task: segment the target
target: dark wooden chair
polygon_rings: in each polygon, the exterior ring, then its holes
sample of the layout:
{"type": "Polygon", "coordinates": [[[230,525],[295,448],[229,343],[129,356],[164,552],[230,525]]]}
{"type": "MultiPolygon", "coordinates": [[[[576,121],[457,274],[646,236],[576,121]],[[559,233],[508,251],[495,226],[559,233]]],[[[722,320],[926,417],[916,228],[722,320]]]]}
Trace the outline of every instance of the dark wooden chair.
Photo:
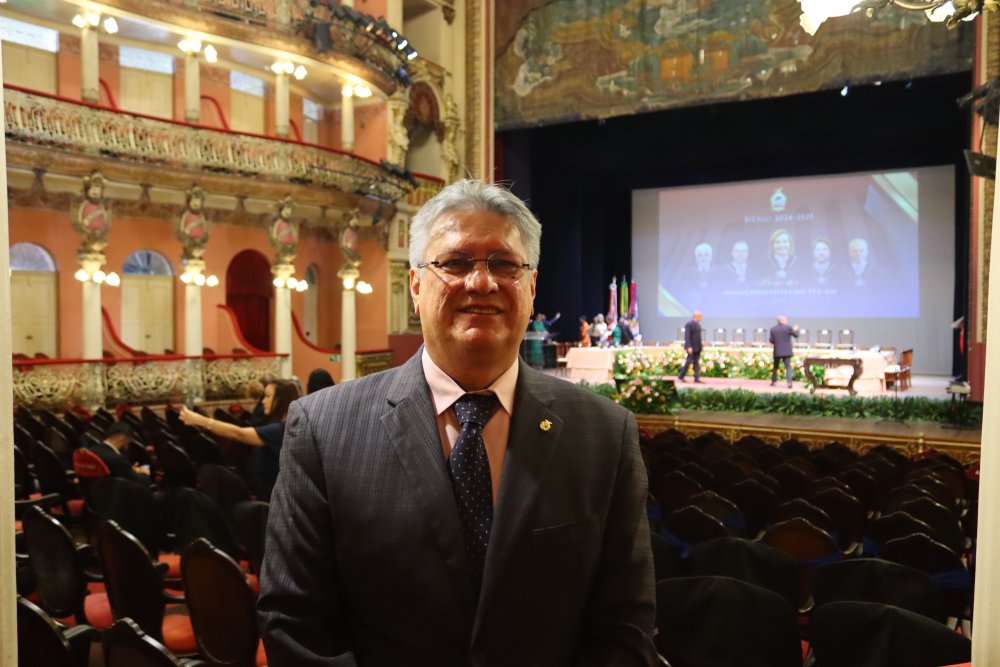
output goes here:
{"type": "Polygon", "coordinates": [[[182,552],[187,545],[200,538],[204,538],[237,560],[242,556],[237,538],[230,522],[224,511],[206,494],[190,488],[174,489],[165,500],[165,510],[168,528],[175,536],[175,540],[178,550],[182,552]]]}
{"type": "Polygon", "coordinates": [[[795,518],[802,518],[808,521],[825,532],[832,535],[836,529],[836,525],[827,513],[803,498],[796,498],[780,504],[773,509],[768,518],[768,525],[774,525],[795,518]]]}
{"type": "Polygon", "coordinates": [[[941,591],[948,615],[957,619],[969,619],[969,607],[972,590],[972,578],[959,555],[943,544],[922,533],[888,541],[883,545],[881,553],[882,558],[922,571],[928,574],[941,591]]]}
{"type": "Polygon", "coordinates": [[[88,625],[83,624],[68,628],[61,627],[45,612],[27,599],[19,597],[17,601],[17,627],[18,667],[88,667],[90,645],[100,637],[98,631],[88,625]]]}
{"type": "Polygon", "coordinates": [[[254,667],[266,664],[262,643],[259,639],[256,612],[256,597],[238,564],[225,553],[204,539],[199,539],[187,546],[182,555],[182,571],[192,623],[201,653],[209,662],[234,667],[254,667]]]}
{"type": "Polygon", "coordinates": [[[778,481],[780,485],[780,496],[785,499],[791,499],[803,496],[807,491],[809,483],[816,477],[811,478],[808,474],[798,467],[794,465],[790,460],[769,469],[767,473],[778,481]]]}
{"type": "Polygon", "coordinates": [[[52,511],[68,519],[74,517],[82,517],[84,508],[84,500],[80,498],[79,490],[74,483],[75,474],[71,471],[57,454],[47,447],[39,443],[35,448],[34,472],[38,483],[39,491],[44,494],[59,494],[63,501],[61,506],[52,511]]]}
{"type": "Polygon", "coordinates": [[[719,520],[697,507],[689,505],[667,514],[664,518],[661,534],[675,549],[682,558],[686,558],[692,546],[711,540],[729,536],[728,530],[719,520]]]}
{"type": "Polygon", "coordinates": [[[185,487],[194,489],[197,485],[197,474],[195,464],[191,457],[183,448],[168,441],[164,440],[156,446],[158,466],[162,474],[162,485],[168,488],[185,487]]]}
{"type": "Polygon", "coordinates": [[[899,363],[886,368],[884,375],[885,385],[887,389],[891,386],[902,391],[908,390],[911,385],[911,372],[913,349],[908,349],[901,352],[899,359],[899,363]]]}
{"type": "Polygon", "coordinates": [[[922,533],[934,537],[934,530],[925,523],[902,511],[897,511],[889,514],[883,515],[868,525],[865,531],[865,544],[864,549],[866,555],[876,555],[880,554],[882,546],[889,541],[918,533],[922,533]]]}
{"type": "Polygon", "coordinates": [[[827,604],[815,610],[810,621],[811,646],[816,658],[816,667],[838,666],[865,667],[884,667],[888,665],[905,665],[909,667],[937,667],[969,662],[971,658],[971,641],[942,624],[921,615],[897,607],[869,602],[844,601],[827,604]]]}
{"type": "Polygon", "coordinates": [[[881,559],[859,558],[818,566],[811,574],[811,584],[816,608],[829,603],[845,601],[859,601],[893,605],[944,623],[947,617],[941,593],[928,574],[919,570],[900,564],[881,559]]]}
{"type": "Polygon", "coordinates": [[[690,556],[691,574],[699,576],[725,576],[768,589],[778,594],[793,606],[797,604],[798,588],[798,570],[796,564],[787,554],[762,543],[740,538],[726,537],[699,544],[692,549],[690,556]]]}
{"type": "Polygon", "coordinates": [[[746,536],[746,521],[738,506],[730,500],[712,491],[704,491],[690,498],[689,504],[702,510],[722,523],[730,535],[738,537],[746,536]]]}
{"type": "Polygon", "coordinates": [[[252,501],[248,500],[235,504],[231,510],[232,523],[241,546],[251,564],[253,572],[259,576],[264,555],[269,504],[261,501],[252,501]]]}
{"type": "Polygon", "coordinates": [[[848,487],[852,494],[860,500],[868,512],[872,512],[880,506],[881,496],[879,485],[873,476],[860,468],[854,467],[837,474],[836,479],[842,482],[848,487]]]}
{"type": "Polygon", "coordinates": [[[657,585],[657,632],[653,642],[672,667],[704,667],[708,665],[739,665],[743,667],[801,667],[802,659],[795,610],[785,599],[770,590],[731,578],[698,576],[662,580],[657,585]]]}
{"type": "Polygon", "coordinates": [[[165,591],[164,580],[167,568],[156,563],[139,540],[125,531],[115,521],[104,521],[98,529],[99,549],[109,599],[115,620],[130,617],[145,632],[164,644],[172,651],[179,654],[195,654],[197,650],[190,619],[183,607],[184,598],[165,591]]]}
{"type": "Polygon", "coordinates": [[[36,440],[32,434],[19,423],[13,425],[14,444],[18,447],[27,458],[29,462],[33,460],[33,453],[36,440]]]}
{"type": "Polygon", "coordinates": [[[738,507],[744,516],[747,535],[752,538],[758,535],[766,526],[767,518],[771,511],[778,503],[778,497],[776,492],[754,479],[747,479],[734,485],[723,494],[738,507]]]}
{"type": "Polygon", "coordinates": [[[233,507],[238,503],[252,500],[252,494],[245,480],[232,470],[220,464],[207,463],[198,466],[198,474],[199,490],[211,498],[223,511],[227,517],[232,517],[233,507]]]}
{"type": "Polygon", "coordinates": [[[866,509],[859,499],[842,488],[831,487],[818,491],[813,492],[807,497],[810,503],[827,514],[835,526],[841,548],[847,551],[853,551],[861,537],[866,521],[866,509]]]}
{"type": "Polygon", "coordinates": [[[665,513],[678,509],[686,505],[690,498],[704,490],[703,486],[682,471],[675,471],[655,478],[650,482],[650,490],[655,497],[661,509],[665,513]]]}
{"type": "Polygon", "coordinates": [[[837,544],[829,534],[803,518],[793,518],[769,527],[762,538],[762,542],[787,554],[795,562],[799,572],[799,584],[798,609],[807,609],[811,604],[810,573],[813,568],[826,563],[839,561],[844,557],[837,544]]]}
{"type": "Polygon", "coordinates": [[[98,582],[101,578],[85,570],[85,564],[94,550],[88,546],[77,547],[68,530],[53,517],[34,505],[26,509],[22,518],[25,545],[36,581],[37,590],[42,606],[50,615],[59,620],[66,619],[72,624],[88,624],[100,630],[110,626],[112,618],[107,595],[94,587],[88,590],[88,583],[98,582]]]}
{"type": "Polygon", "coordinates": [[[911,500],[901,505],[900,510],[925,523],[930,526],[936,539],[958,554],[964,553],[966,549],[966,536],[959,519],[953,511],[928,497],[911,500]]]}
{"type": "Polygon", "coordinates": [[[131,619],[126,618],[118,621],[101,635],[105,667],[208,667],[203,661],[180,658],[173,654],[166,646],[147,634],[131,619]]]}

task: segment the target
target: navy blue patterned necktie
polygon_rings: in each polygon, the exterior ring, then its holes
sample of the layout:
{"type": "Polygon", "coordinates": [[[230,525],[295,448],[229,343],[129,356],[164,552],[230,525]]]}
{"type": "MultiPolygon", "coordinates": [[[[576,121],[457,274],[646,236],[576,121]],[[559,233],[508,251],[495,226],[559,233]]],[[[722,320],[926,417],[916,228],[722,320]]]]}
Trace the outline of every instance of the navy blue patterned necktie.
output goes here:
{"type": "Polygon", "coordinates": [[[473,588],[477,598],[481,585],[493,514],[491,473],[482,435],[485,426],[500,404],[495,394],[465,394],[452,405],[462,428],[449,455],[449,467],[466,549],[473,581],[473,588]]]}

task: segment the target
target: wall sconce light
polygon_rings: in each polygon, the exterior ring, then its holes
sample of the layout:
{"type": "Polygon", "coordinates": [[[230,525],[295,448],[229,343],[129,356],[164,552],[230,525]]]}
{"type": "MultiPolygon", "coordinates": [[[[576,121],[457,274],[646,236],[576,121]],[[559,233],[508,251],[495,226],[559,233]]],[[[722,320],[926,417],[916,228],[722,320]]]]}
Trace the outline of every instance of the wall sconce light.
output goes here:
{"type": "MultiPolygon", "coordinates": [[[[101,14],[88,11],[81,14],[76,14],[72,20],[72,24],[77,28],[82,29],[86,27],[97,28],[101,23],[101,14]]],[[[104,18],[103,27],[104,31],[109,34],[114,34],[118,32],[119,28],[115,18],[109,16],[104,18]]]]}
{"type": "Polygon", "coordinates": [[[214,46],[207,44],[203,45],[202,40],[195,38],[188,38],[181,40],[178,44],[178,48],[186,54],[195,54],[202,53],[208,63],[216,63],[218,58],[218,53],[214,46]]]}
{"type": "Polygon", "coordinates": [[[302,80],[307,75],[307,71],[305,67],[301,65],[296,66],[294,63],[288,60],[283,59],[274,62],[270,67],[271,71],[277,75],[292,75],[297,80],[302,80]]]}
{"type": "Polygon", "coordinates": [[[214,287],[219,284],[219,279],[213,274],[206,277],[203,273],[185,272],[178,277],[182,282],[187,285],[193,284],[200,287],[203,286],[214,287]]]}
{"type": "Polygon", "coordinates": [[[99,269],[90,274],[85,268],[80,268],[74,274],[74,278],[81,282],[92,282],[98,284],[106,284],[112,287],[119,287],[121,283],[121,277],[115,272],[106,273],[99,269]]]}
{"type": "Polygon", "coordinates": [[[272,282],[273,285],[278,288],[287,288],[299,292],[305,292],[309,286],[305,280],[300,280],[291,276],[285,280],[280,277],[275,277],[272,282]]]}
{"type": "Polygon", "coordinates": [[[358,293],[367,295],[373,293],[373,286],[365,281],[358,281],[356,288],[358,293]]]}

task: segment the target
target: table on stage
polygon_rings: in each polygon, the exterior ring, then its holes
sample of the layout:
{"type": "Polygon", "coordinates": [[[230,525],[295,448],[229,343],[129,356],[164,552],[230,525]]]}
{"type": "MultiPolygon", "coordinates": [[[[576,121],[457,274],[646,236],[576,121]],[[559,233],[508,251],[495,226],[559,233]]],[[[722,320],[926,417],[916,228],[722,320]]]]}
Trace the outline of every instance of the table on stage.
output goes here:
{"type": "MultiPolygon", "coordinates": [[[[811,348],[797,348],[793,351],[796,358],[814,357],[844,359],[861,359],[863,372],[853,385],[856,391],[863,393],[870,393],[882,391],[886,367],[895,362],[890,352],[883,352],[876,349],[852,350],[809,347],[811,348]]],[[[598,384],[612,381],[615,357],[618,352],[639,349],[626,347],[614,348],[575,347],[569,350],[567,356],[567,367],[570,378],[598,384]]],[[[762,352],[770,356],[771,346],[707,346],[702,353],[702,359],[708,352],[724,353],[737,358],[748,353],[762,352]]],[[[844,366],[825,369],[826,382],[834,386],[846,386],[853,372],[848,360],[844,366]]],[[[642,352],[655,356],[670,353],[683,355],[681,343],[667,346],[641,346],[642,352]]]]}

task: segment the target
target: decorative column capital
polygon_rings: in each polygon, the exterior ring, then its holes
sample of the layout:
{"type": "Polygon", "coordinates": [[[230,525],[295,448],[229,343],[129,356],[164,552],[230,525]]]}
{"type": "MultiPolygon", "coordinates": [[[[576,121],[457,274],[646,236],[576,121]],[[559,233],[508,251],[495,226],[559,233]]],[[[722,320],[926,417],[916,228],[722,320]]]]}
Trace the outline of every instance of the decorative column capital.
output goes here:
{"type": "Polygon", "coordinates": [[[81,253],[77,255],[77,260],[80,265],[88,274],[92,274],[101,269],[101,268],[107,261],[107,257],[102,253],[81,253]]]}
{"type": "Polygon", "coordinates": [[[354,291],[359,278],[360,278],[360,272],[357,268],[351,267],[340,268],[336,276],[341,279],[345,291],[354,291]]]}
{"type": "Polygon", "coordinates": [[[283,284],[282,287],[286,286],[288,279],[294,275],[295,269],[294,265],[282,263],[283,264],[274,264],[271,268],[271,272],[274,277],[281,280],[283,284]]]}

